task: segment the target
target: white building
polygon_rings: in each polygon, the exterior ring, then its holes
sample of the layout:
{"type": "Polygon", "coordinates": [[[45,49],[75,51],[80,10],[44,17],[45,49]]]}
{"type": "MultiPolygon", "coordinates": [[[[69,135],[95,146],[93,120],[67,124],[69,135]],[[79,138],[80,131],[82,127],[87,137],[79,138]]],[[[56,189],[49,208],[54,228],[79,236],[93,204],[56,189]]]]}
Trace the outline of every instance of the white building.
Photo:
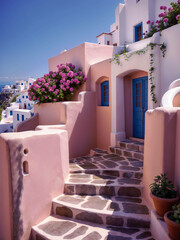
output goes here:
{"type": "Polygon", "coordinates": [[[34,109],[29,110],[27,109],[17,109],[13,111],[13,128],[14,130],[19,123],[24,121],[34,116],[34,109]]]}
{"type": "Polygon", "coordinates": [[[116,9],[115,14],[115,21],[110,27],[110,33],[103,33],[97,36],[97,40],[99,44],[119,46],[123,46],[125,44],[129,44],[141,40],[144,32],[149,30],[149,25],[145,24],[149,20],[154,22],[159,19],[158,15],[160,12],[160,7],[161,5],[169,7],[172,0],[124,0],[125,4],[120,3],[116,9]]]}
{"type": "Polygon", "coordinates": [[[21,93],[20,96],[17,97],[16,102],[19,103],[19,108],[22,109],[29,109],[29,110],[33,108],[34,102],[35,101],[30,101],[28,97],[28,93],[29,92],[25,91],[21,93]]]}
{"type": "Polygon", "coordinates": [[[11,103],[10,107],[7,107],[2,113],[2,119],[0,123],[0,133],[5,132],[5,131],[8,132],[13,131],[17,124],[25,120],[26,120],[34,115],[34,110],[33,105],[34,107],[34,101],[30,101],[28,97],[28,94],[27,89],[32,85],[35,80],[36,79],[30,78],[29,78],[27,82],[23,80],[19,81],[16,82],[16,87],[19,89],[13,89],[9,86],[5,86],[9,91],[16,90],[18,90],[18,94],[19,92],[21,94],[16,98],[16,102],[11,103]]]}
{"type": "Polygon", "coordinates": [[[5,94],[10,94],[8,93],[17,94],[21,91],[17,88],[15,88],[15,89],[8,85],[6,85],[2,88],[1,92],[5,94]]]}

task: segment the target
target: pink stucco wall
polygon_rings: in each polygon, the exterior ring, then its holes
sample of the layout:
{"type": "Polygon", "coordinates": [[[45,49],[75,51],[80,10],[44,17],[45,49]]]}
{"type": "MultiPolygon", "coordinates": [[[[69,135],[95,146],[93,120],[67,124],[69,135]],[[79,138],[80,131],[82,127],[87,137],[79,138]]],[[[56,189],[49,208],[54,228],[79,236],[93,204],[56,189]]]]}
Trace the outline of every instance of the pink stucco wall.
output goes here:
{"type": "Polygon", "coordinates": [[[111,65],[109,59],[102,62],[92,65],[90,69],[91,83],[91,89],[96,92],[96,139],[97,147],[102,149],[106,149],[107,150],[110,145],[111,125],[111,65]],[[106,81],[107,79],[109,82],[109,106],[105,107],[106,106],[101,106],[101,88],[100,86],[102,82],[106,81]]]}
{"type": "MultiPolygon", "coordinates": [[[[42,108],[40,111],[43,115],[45,119],[43,120],[49,125],[39,125],[35,130],[52,129],[63,129],[67,130],[68,134],[69,142],[69,148],[70,158],[84,155],[89,153],[92,148],[96,147],[96,112],[95,97],[95,93],[91,92],[81,92],[79,96],[79,101],[64,102],[62,103],[65,107],[66,111],[66,123],[61,125],[56,123],[55,115],[51,114],[51,122],[57,125],[50,125],[49,120],[48,112],[48,108],[42,108]]],[[[56,105],[54,106],[58,108],[60,106],[56,105]]],[[[39,105],[39,109],[42,107],[39,105]]]]}
{"type": "Polygon", "coordinates": [[[84,43],[80,45],[67,51],[49,59],[48,61],[49,63],[49,70],[50,70],[54,71],[58,69],[56,68],[57,64],[65,63],[67,62],[71,62],[78,68],[80,67],[88,78],[88,80],[86,84],[82,90],[91,90],[91,83],[90,72],[89,70],[91,65],[111,58],[117,51],[118,53],[118,48],[119,47],[115,48],[112,46],[102,45],[91,43],[84,43]]]}
{"type": "Polygon", "coordinates": [[[180,107],[180,93],[176,95],[173,100],[173,106],[176,107],[180,107]]]}
{"type": "Polygon", "coordinates": [[[0,233],[3,240],[18,239],[29,239],[32,226],[38,223],[48,216],[51,212],[52,199],[63,193],[64,183],[68,176],[69,170],[68,138],[66,131],[50,130],[46,130],[44,131],[32,131],[17,133],[1,134],[0,139],[0,155],[3,156],[3,165],[0,169],[0,174],[1,178],[0,185],[3,195],[1,195],[0,202],[1,217],[0,224],[0,233]],[[11,233],[11,225],[10,219],[13,220],[13,238],[10,237],[11,233]],[[9,192],[10,186],[12,186],[12,190],[13,202],[9,200],[11,196],[9,192]],[[10,216],[10,210],[13,209],[13,215],[10,216]],[[8,169],[11,168],[11,175],[9,174],[8,169]],[[29,167],[23,167],[25,163],[29,167]]]}
{"type": "Polygon", "coordinates": [[[44,103],[39,105],[37,104],[34,105],[34,111],[35,115],[37,112],[39,115],[39,121],[38,125],[43,125],[50,124],[48,125],[57,124],[64,124],[66,121],[66,106],[62,103],[64,102],[58,102],[54,103],[44,103]]]}
{"type": "Polygon", "coordinates": [[[145,138],[144,161],[144,170],[143,177],[144,187],[144,192],[146,200],[152,205],[152,201],[149,196],[150,191],[149,186],[153,181],[154,177],[162,173],[168,172],[168,177],[176,183],[176,187],[180,188],[180,179],[176,173],[180,171],[178,160],[179,158],[179,144],[179,138],[177,134],[179,130],[180,121],[178,108],[158,108],[154,110],[150,110],[146,112],[146,120],[145,138]],[[178,117],[176,116],[178,112],[178,117]]]}
{"type": "Polygon", "coordinates": [[[0,136],[0,217],[0,239],[5,240],[11,240],[13,232],[12,231],[12,193],[10,177],[9,155],[9,154],[7,145],[1,137],[1,134],[0,136]]]}
{"type": "Polygon", "coordinates": [[[180,107],[179,110],[177,112],[177,116],[176,131],[176,145],[175,160],[175,183],[178,189],[179,194],[180,192],[180,107]]]}

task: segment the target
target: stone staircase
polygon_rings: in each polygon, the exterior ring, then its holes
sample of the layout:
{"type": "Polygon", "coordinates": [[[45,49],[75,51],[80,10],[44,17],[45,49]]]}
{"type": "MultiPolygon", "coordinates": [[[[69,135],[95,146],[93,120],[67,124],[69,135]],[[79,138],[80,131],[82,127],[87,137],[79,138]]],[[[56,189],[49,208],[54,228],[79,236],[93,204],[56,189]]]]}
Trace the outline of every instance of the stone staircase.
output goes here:
{"type": "Polygon", "coordinates": [[[131,140],[127,140],[118,143],[118,147],[111,147],[109,152],[98,149],[92,150],[90,155],[76,158],[70,160],[70,172],[68,181],[65,183],[64,194],[54,199],[52,205],[52,215],[39,224],[32,228],[32,239],[39,240],[51,239],[56,240],[64,239],[83,240],[128,240],[139,239],[154,240],[149,229],[150,225],[150,220],[149,211],[142,196],[143,187],[141,182],[143,174],[142,170],[143,164],[143,143],[131,140]]]}

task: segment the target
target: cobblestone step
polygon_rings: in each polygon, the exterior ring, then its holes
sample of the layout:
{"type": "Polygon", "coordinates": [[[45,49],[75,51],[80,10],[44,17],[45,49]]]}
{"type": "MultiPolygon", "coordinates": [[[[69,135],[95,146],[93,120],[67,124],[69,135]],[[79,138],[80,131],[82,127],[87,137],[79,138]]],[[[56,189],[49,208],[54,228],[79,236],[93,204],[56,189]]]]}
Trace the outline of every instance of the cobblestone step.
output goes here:
{"type": "Polygon", "coordinates": [[[64,189],[64,193],[70,195],[80,195],[80,196],[84,195],[88,195],[92,196],[95,195],[114,196],[122,196],[137,197],[141,197],[143,189],[143,185],[127,184],[124,186],[119,185],[121,184],[113,184],[109,185],[103,184],[93,184],[83,183],[79,183],[75,182],[77,183],[65,183],[64,189]]]}
{"type": "Polygon", "coordinates": [[[110,148],[112,153],[99,149],[93,149],[89,155],[76,158],[70,160],[70,172],[69,177],[64,186],[64,194],[54,199],[52,205],[52,215],[39,224],[33,227],[32,232],[32,239],[39,240],[43,240],[47,239],[52,240],[70,239],[77,240],[132,240],[139,239],[154,240],[149,230],[150,226],[150,220],[149,211],[142,197],[143,189],[142,181],[143,171],[143,153],[138,144],[138,149],[130,149],[128,144],[132,145],[135,143],[129,142],[127,144],[118,148],[110,148]]]}
{"type": "Polygon", "coordinates": [[[137,221],[138,225],[138,221],[144,221],[144,226],[146,229],[149,222],[149,211],[146,205],[142,204],[142,198],[115,197],[93,196],[80,196],[78,195],[74,196],[64,195],[57,198],[53,200],[53,214],[78,220],[86,221],[94,223],[114,226],[121,227],[127,227],[127,222],[131,220],[137,221]]]}
{"type": "Polygon", "coordinates": [[[139,151],[144,152],[144,142],[137,141],[131,140],[127,140],[129,139],[122,141],[118,141],[118,147],[127,149],[139,151]]]}
{"type": "Polygon", "coordinates": [[[144,153],[141,151],[133,150],[120,147],[109,147],[109,151],[114,154],[127,158],[131,158],[139,160],[143,160],[144,158],[144,153]]]}
{"type": "Polygon", "coordinates": [[[140,239],[153,240],[151,233],[147,228],[142,229],[141,227],[143,224],[139,221],[139,227],[134,227],[134,221],[128,221],[129,228],[119,227],[114,227],[112,226],[106,227],[102,225],[78,220],[74,220],[67,218],[51,216],[44,220],[44,221],[37,225],[32,228],[32,240],[60,240],[64,239],[83,240],[131,240],[140,239]]]}

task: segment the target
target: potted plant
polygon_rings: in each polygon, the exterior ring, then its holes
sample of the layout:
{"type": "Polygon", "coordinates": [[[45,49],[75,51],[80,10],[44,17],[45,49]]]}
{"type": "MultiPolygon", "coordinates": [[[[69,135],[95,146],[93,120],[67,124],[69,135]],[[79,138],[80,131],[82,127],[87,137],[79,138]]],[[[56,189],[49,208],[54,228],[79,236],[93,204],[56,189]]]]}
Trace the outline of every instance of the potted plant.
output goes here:
{"type": "Polygon", "coordinates": [[[154,179],[154,183],[150,184],[151,195],[150,193],[150,195],[153,200],[154,205],[157,213],[161,216],[165,216],[164,215],[166,212],[171,210],[173,205],[178,202],[179,197],[177,191],[176,191],[172,182],[168,180],[167,175],[167,173],[163,174],[161,174],[155,177],[154,179]]]}
{"type": "Polygon", "coordinates": [[[170,237],[171,237],[175,240],[179,240],[180,238],[180,204],[176,205],[175,204],[172,208],[172,211],[169,211],[164,215],[164,219],[167,225],[170,237]]]}

